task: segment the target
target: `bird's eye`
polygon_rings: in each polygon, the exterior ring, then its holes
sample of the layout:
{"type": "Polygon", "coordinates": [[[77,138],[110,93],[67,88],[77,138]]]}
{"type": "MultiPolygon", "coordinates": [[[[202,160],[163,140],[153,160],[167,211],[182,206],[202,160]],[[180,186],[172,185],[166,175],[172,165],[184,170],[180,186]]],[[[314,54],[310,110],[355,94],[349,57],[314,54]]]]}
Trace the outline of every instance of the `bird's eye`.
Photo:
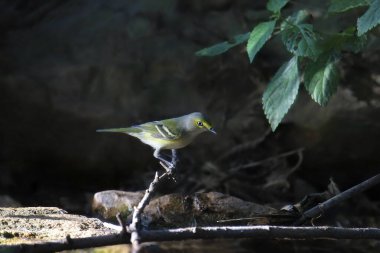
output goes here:
{"type": "Polygon", "coordinates": [[[203,123],[200,121],[198,121],[197,124],[199,126],[203,126],[203,123]]]}

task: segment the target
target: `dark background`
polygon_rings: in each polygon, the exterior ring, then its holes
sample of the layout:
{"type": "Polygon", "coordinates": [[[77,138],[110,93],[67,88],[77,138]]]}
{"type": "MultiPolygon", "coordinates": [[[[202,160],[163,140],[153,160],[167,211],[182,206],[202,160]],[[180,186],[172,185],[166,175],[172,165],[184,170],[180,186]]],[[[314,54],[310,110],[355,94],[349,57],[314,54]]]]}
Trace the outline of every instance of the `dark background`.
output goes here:
{"type": "MultiPolygon", "coordinates": [[[[261,104],[262,92],[277,69],[289,56],[277,38],[270,41],[258,55],[253,64],[249,63],[244,47],[237,47],[220,56],[209,58],[199,58],[194,55],[196,51],[252,29],[255,24],[268,18],[265,8],[266,1],[234,1],[230,0],[196,1],[173,0],[147,1],[56,0],[50,1],[0,0],[0,193],[13,199],[23,205],[41,205],[58,206],[77,213],[89,212],[85,207],[94,192],[108,189],[143,190],[159,166],[153,157],[151,148],[128,136],[96,133],[99,128],[119,127],[201,111],[208,115],[218,132],[218,136],[204,135],[187,148],[180,151],[182,178],[179,185],[171,184],[166,191],[181,191],[187,193],[208,188],[215,177],[206,168],[216,168],[216,176],[233,166],[249,161],[257,161],[299,148],[305,148],[302,164],[283,179],[276,187],[276,199],[260,197],[256,187],[264,190],[269,177],[254,182],[237,176],[235,184],[210,189],[221,191],[263,203],[287,203],[297,201],[307,193],[324,190],[331,176],[343,190],[379,172],[380,164],[379,142],[380,138],[380,49],[378,40],[373,39],[366,51],[356,55],[344,54],[340,66],[342,76],[338,92],[324,109],[310,99],[303,88],[283,123],[258,146],[222,163],[217,161],[221,155],[236,146],[256,140],[264,135],[269,128],[261,104]]],[[[336,31],[362,13],[362,9],[332,18],[333,22],[324,22],[327,1],[293,1],[285,8],[285,14],[306,6],[322,29],[336,31]]],[[[294,157],[287,157],[285,168],[293,163],[294,157]]],[[[378,200],[377,192],[371,191],[369,197],[378,200]]],[[[255,174],[256,169],[244,173],[255,174]]]]}

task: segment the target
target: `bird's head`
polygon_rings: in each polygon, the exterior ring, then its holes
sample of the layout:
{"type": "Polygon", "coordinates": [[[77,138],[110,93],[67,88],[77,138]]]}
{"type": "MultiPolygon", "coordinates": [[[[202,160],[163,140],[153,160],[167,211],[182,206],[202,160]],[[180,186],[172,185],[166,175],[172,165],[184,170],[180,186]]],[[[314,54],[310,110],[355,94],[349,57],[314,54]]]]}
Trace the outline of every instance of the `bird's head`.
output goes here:
{"type": "Polygon", "coordinates": [[[188,117],[187,124],[188,128],[192,130],[192,131],[199,132],[197,133],[208,131],[213,133],[216,134],[216,132],[210,123],[202,113],[198,112],[195,112],[188,115],[186,116],[188,117]]]}

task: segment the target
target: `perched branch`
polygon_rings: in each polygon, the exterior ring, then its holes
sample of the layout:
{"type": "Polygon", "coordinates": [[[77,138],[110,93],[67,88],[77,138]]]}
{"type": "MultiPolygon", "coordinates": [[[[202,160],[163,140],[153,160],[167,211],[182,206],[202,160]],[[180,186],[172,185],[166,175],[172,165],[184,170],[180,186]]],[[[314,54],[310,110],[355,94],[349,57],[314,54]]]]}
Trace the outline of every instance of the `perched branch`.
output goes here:
{"type": "Polygon", "coordinates": [[[138,251],[140,240],[139,232],[141,228],[140,229],[141,223],[141,216],[145,207],[149,204],[149,202],[153,195],[155,191],[157,183],[159,182],[159,178],[158,173],[156,171],[154,180],[150,183],[149,187],[146,191],[143,197],[139,203],[137,207],[134,208],[134,210],[132,218],[132,222],[129,227],[129,231],[131,232],[131,238],[130,238],[133,248],[137,251],[138,251]]]}
{"type": "Polygon", "coordinates": [[[340,193],[324,202],[319,204],[303,213],[302,217],[294,223],[294,225],[298,225],[302,224],[306,221],[321,215],[322,214],[333,207],[350,198],[356,194],[360,193],[374,186],[375,185],[380,183],[380,174],[377,174],[371,178],[353,187],[352,187],[345,191],[340,193]]]}
{"type": "MultiPolygon", "coordinates": [[[[193,227],[173,229],[151,230],[143,230],[139,231],[140,238],[140,242],[161,241],[174,241],[190,239],[242,238],[269,239],[282,239],[287,240],[291,239],[295,240],[314,239],[380,239],[380,229],[376,228],[352,228],[330,227],[321,226],[309,227],[266,226],[223,226],[219,227],[193,227]]],[[[46,252],[51,252],[67,250],[121,244],[128,244],[128,238],[124,238],[118,234],[113,235],[83,238],[72,238],[68,241],[64,240],[41,243],[18,245],[3,247],[10,252],[19,253],[37,252],[41,253],[46,252]]]]}
{"type": "Polygon", "coordinates": [[[155,173],[155,178],[150,184],[143,197],[139,203],[137,207],[135,207],[132,217],[132,222],[129,227],[129,230],[131,234],[131,238],[130,239],[132,244],[132,248],[133,252],[138,252],[140,248],[139,244],[141,239],[139,234],[141,229],[141,216],[146,206],[148,205],[156,190],[157,184],[163,179],[167,177],[171,177],[176,166],[177,160],[176,152],[173,148],[172,153],[172,159],[171,163],[173,167],[169,168],[162,162],[160,162],[161,166],[167,171],[160,176],[158,176],[158,172],[155,173]]]}

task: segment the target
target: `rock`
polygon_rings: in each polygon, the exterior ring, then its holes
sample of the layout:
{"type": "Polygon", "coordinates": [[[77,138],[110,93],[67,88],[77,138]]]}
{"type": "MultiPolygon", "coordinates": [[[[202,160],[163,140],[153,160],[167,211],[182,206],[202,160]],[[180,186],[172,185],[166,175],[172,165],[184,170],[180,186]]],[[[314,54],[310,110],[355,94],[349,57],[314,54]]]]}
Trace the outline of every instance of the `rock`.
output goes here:
{"type": "Polygon", "coordinates": [[[93,218],[89,218],[82,216],[69,214],[64,210],[54,207],[29,207],[25,208],[0,208],[0,244],[10,245],[12,244],[33,243],[45,241],[60,240],[65,239],[68,234],[72,238],[77,238],[106,235],[117,233],[117,231],[106,228],[100,220],[93,218]]]}
{"type": "MultiPolygon", "coordinates": [[[[152,200],[145,209],[143,215],[143,222],[145,226],[155,227],[159,228],[166,227],[173,227],[188,226],[196,224],[199,225],[217,225],[229,223],[262,224],[269,224],[281,222],[280,220],[275,218],[277,214],[286,215],[286,214],[273,208],[242,200],[241,199],[217,192],[210,192],[208,193],[197,193],[193,195],[187,196],[179,194],[170,194],[159,197],[152,200]],[[235,219],[248,218],[243,221],[235,219]]],[[[142,192],[107,191],[96,193],[94,197],[93,210],[104,218],[108,219],[113,218],[119,212],[124,216],[130,216],[132,211],[132,207],[137,205],[143,194],[142,192]]]]}
{"type": "Polygon", "coordinates": [[[99,215],[105,219],[109,219],[114,218],[119,211],[122,215],[126,217],[126,216],[130,215],[133,210],[133,207],[137,205],[143,196],[145,191],[137,192],[129,192],[113,190],[107,190],[109,191],[104,191],[96,193],[93,198],[92,207],[93,212],[99,215]]]}
{"type": "Polygon", "coordinates": [[[285,214],[273,208],[255,203],[242,200],[238,198],[217,192],[210,192],[206,193],[198,193],[189,196],[185,196],[178,194],[171,194],[163,196],[153,200],[146,208],[144,212],[145,220],[150,226],[155,227],[167,226],[172,227],[197,225],[201,225],[242,224],[254,224],[256,225],[271,224],[276,221],[272,218],[277,214],[285,214]]]}

